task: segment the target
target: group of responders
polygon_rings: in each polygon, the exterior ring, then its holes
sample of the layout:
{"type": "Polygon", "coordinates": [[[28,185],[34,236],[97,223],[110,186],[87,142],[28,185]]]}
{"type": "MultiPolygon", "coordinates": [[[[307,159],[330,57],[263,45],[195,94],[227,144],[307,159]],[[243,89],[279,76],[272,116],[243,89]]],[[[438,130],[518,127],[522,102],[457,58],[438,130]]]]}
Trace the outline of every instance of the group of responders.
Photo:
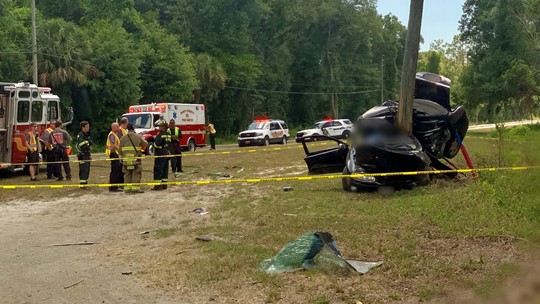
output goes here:
{"type": "Polygon", "coordinates": [[[409,175],[432,174],[464,173],[483,172],[508,171],[512,171],[535,170],[540,169],[540,166],[524,166],[520,167],[483,168],[469,169],[443,170],[420,171],[400,172],[374,173],[356,174],[344,175],[340,174],[336,175],[298,176],[286,176],[278,177],[256,178],[230,179],[202,180],[181,181],[157,182],[147,182],[123,184],[113,184],[105,183],[87,184],[83,185],[75,184],[64,184],[38,185],[34,184],[30,185],[0,185],[0,189],[30,189],[47,188],[56,189],[69,188],[92,187],[104,188],[114,186],[146,186],[169,185],[206,185],[221,184],[244,183],[278,182],[289,181],[307,181],[331,179],[372,177],[409,175]]]}
{"type": "MultiPolygon", "coordinates": [[[[293,145],[285,147],[262,148],[254,149],[249,149],[233,150],[223,151],[193,152],[185,152],[180,155],[175,155],[173,154],[157,156],[155,155],[144,155],[139,157],[131,158],[129,160],[138,159],[142,159],[171,158],[180,156],[185,157],[201,156],[212,155],[224,155],[239,154],[248,153],[265,152],[278,151],[290,149],[301,148],[303,145],[293,145]]],[[[26,165],[42,165],[53,164],[74,163],[76,164],[90,162],[95,162],[125,160],[125,158],[93,158],[89,160],[82,160],[72,159],[68,161],[59,161],[43,162],[43,161],[31,163],[30,162],[24,163],[2,163],[3,166],[26,165]]],[[[315,145],[324,146],[329,144],[327,143],[317,143],[311,145],[315,145]]]]}

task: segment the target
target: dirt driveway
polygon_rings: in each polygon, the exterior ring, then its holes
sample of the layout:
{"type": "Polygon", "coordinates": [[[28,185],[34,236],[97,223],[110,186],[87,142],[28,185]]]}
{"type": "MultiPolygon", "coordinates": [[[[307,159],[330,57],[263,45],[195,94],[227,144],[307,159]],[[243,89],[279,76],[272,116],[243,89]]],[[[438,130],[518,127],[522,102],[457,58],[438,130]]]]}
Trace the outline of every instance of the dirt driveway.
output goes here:
{"type": "MultiPolygon", "coordinates": [[[[181,303],[180,299],[175,299],[161,291],[157,291],[150,288],[136,276],[137,267],[121,257],[126,252],[132,251],[134,247],[144,246],[150,249],[156,246],[151,238],[145,237],[157,228],[169,225],[177,225],[184,217],[201,215],[189,214],[185,211],[194,206],[185,202],[181,195],[174,195],[172,201],[157,203],[153,194],[149,192],[135,196],[101,193],[102,189],[98,194],[89,194],[71,193],[69,197],[53,201],[13,201],[0,205],[0,284],[1,303],[181,303]],[[53,246],[80,242],[97,242],[91,245],[53,246]]],[[[196,207],[206,207],[197,200],[196,207]]]]}

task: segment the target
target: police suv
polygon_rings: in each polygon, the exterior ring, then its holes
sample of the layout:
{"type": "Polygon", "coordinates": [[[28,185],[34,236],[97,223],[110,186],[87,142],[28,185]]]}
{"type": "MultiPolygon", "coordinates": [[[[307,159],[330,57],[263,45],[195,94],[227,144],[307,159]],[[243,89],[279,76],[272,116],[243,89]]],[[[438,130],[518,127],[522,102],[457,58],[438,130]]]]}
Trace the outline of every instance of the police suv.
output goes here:
{"type": "Polygon", "coordinates": [[[238,143],[239,147],[254,145],[262,145],[266,146],[272,143],[286,144],[289,137],[290,137],[288,125],[283,120],[266,119],[264,120],[255,120],[249,125],[248,130],[240,132],[238,135],[238,143]]]}
{"type": "MultiPolygon", "coordinates": [[[[302,138],[308,136],[326,135],[331,137],[343,139],[347,139],[350,135],[352,131],[353,127],[352,122],[348,119],[336,119],[334,120],[326,120],[315,123],[311,129],[301,130],[296,135],[296,142],[301,142],[302,138]]],[[[312,137],[312,140],[316,140],[317,137],[312,137]]]]}

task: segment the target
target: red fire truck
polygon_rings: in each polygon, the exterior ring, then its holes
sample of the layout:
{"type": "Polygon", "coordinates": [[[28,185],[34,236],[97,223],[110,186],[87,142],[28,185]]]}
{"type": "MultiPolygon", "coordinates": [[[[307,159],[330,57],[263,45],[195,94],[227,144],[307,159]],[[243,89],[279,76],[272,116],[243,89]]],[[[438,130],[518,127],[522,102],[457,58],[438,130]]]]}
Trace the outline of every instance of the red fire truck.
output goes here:
{"type": "MultiPolygon", "coordinates": [[[[0,170],[7,169],[13,171],[18,171],[23,169],[26,161],[26,148],[25,133],[29,131],[30,122],[36,122],[41,136],[47,127],[49,121],[61,119],[61,113],[60,100],[58,96],[51,93],[51,89],[34,85],[27,82],[15,83],[0,82],[0,170]]],[[[72,110],[70,109],[67,120],[64,125],[71,123],[73,116],[72,110]]]]}
{"type": "Polygon", "coordinates": [[[153,104],[136,105],[130,106],[128,112],[122,116],[128,118],[129,122],[133,124],[136,132],[142,135],[144,139],[149,142],[148,154],[153,154],[153,143],[159,131],[154,124],[159,118],[164,119],[168,124],[171,119],[174,119],[176,124],[181,130],[183,135],[180,141],[181,146],[186,150],[193,151],[198,147],[204,147],[206,143],[205,120],[205,106],[201,104],[171,103],[151,103],[153,104]]]}

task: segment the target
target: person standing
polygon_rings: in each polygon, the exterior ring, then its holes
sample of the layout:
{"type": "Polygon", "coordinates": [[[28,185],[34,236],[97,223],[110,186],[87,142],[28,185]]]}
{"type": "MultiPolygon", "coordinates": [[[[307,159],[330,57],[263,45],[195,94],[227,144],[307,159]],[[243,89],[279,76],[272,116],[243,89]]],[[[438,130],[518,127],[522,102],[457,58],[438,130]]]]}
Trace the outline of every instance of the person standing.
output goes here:
{"type": "MultiPolygon", "coordinates": [[[[106,149],[105,154],[111,159],[111,167],[109,181],[110,184],[120,184],[124,183],[122,165],[121,161],[119,160],[120,136],[117,135],[119,128],[119,124],[115,122],[111,124],[111,130],[107,136],[106,149]]],[[[109,189],[110,192],[123,192],[118,186],[110,186],[109,189]]]]}
{"type": "Polygon", "coordinates": [[[207,134],[209,134],[210,143],[211,147],[210,150],[216,150],[215,145],[215,139],[216,131],[213,124],[211,123],[209,123],[205,128],[207,134]]]}
{"type": "Polygon", "coordinates": [[[86,185],[88,184],[88,180],[90,172],[90,163],[91,155],[92,141],[90,135],[90,125],[88,121],[81,121],[80,126],[81,130],[77,137],[77,148],[78,152],[77,157],[79,161],[79,181],[80,185],[83,185],[82,189],[89,189],[86,185]]]}
{"type": "Polygon", "coordinates": [[[57,163],[54,165],[57,178],[57,181],[63,181],[62,170],[62,165],[66,175],[66,180],[72,180],[71,171],[69,162],[69,158],[67,152],[67,147],[70,143],[72,141],[72,137],[68,133],[68,132],[62,129],[62,125],[63,125],[61,121],[55,121],[55,130],[51,134],[50,141],[49,143],[53,145],[53,150],[54,158],[56,162],[63,162],[61,163],[57,163]]]}
{"type": "Polygon", "coordinates": [[[171,158],[171,163],[172,173],[175,174],[179,172],[183,172],[182,167],[182,149],[180,143],[180,138],[182,137],[182,133],[179,127],[176,126],[174,118],[169,121],[169,133],[171,134],[170,153],[172,155],[178,155],[171,158]]]}
{"type": "Polygon", "coordinates": [[[118,137],[120,138],[128,133],[127,127],[128,123],[129,122],[127,117],[123,117],[120,119],[119,128],[116,132],[118,137]]]}
{"type": "Polygon", "coordinates": [[[39,140],[39,136],[37,128],[39,126],[33,121],[30,125],[30,130],[25,135],[27,150],[27,157],[29,172],[31,177],[30,181],[37,181],[36,175],[39,159],[39,154],[42,150],[41,145],[39,140]]]}
{"type": "Polygon", "coordinates": [[[55,121],[51,120],[47,129],[44,130],[43,137],[44,147],[42,147],[42,153],[44,157],[45,162],[47,163],[46,167],[46,171],[47,179],[51,179],[56,178],[55,165],[53,162],[55,161],[55,157],[53,151],[53,147],[54,147],[51,143],[51,135],[55,128],[55,121]]]}
{"type": "Polygon", "coordinates": [[[124,175],[124,179],[126,186],[124,187],[125,193],[145,193],[140,187],[140,184],[142,176],[142,163],[140,158],[142,155],[142,149],[148,147],[148,143],[139,134],[135,133],[133,124],[128,124],[127,126],[128,134],[124,136],[120,139],[119,152],[122,159],[122,168],[124,175]],[[130,186],[129,184],[135,184],[130,186]]]}
{"type": "MultiPolygon", "coordinates": [[[[159,133],[156,137],[154,143],[154,153],[156,157],[154,160],[154,182],[164,183],[168,182],[168,166],[169,162],[168,157],[170,150],[169,146],[171,141],[171,136],[167,129],[168,125],[165,120],[159,120],[155,122],[159,129],[159,133]]],[[[167,185],[165,184],[158,185],[154,186],[149,190],[163,190],[167,189],[167,185]]]]}

